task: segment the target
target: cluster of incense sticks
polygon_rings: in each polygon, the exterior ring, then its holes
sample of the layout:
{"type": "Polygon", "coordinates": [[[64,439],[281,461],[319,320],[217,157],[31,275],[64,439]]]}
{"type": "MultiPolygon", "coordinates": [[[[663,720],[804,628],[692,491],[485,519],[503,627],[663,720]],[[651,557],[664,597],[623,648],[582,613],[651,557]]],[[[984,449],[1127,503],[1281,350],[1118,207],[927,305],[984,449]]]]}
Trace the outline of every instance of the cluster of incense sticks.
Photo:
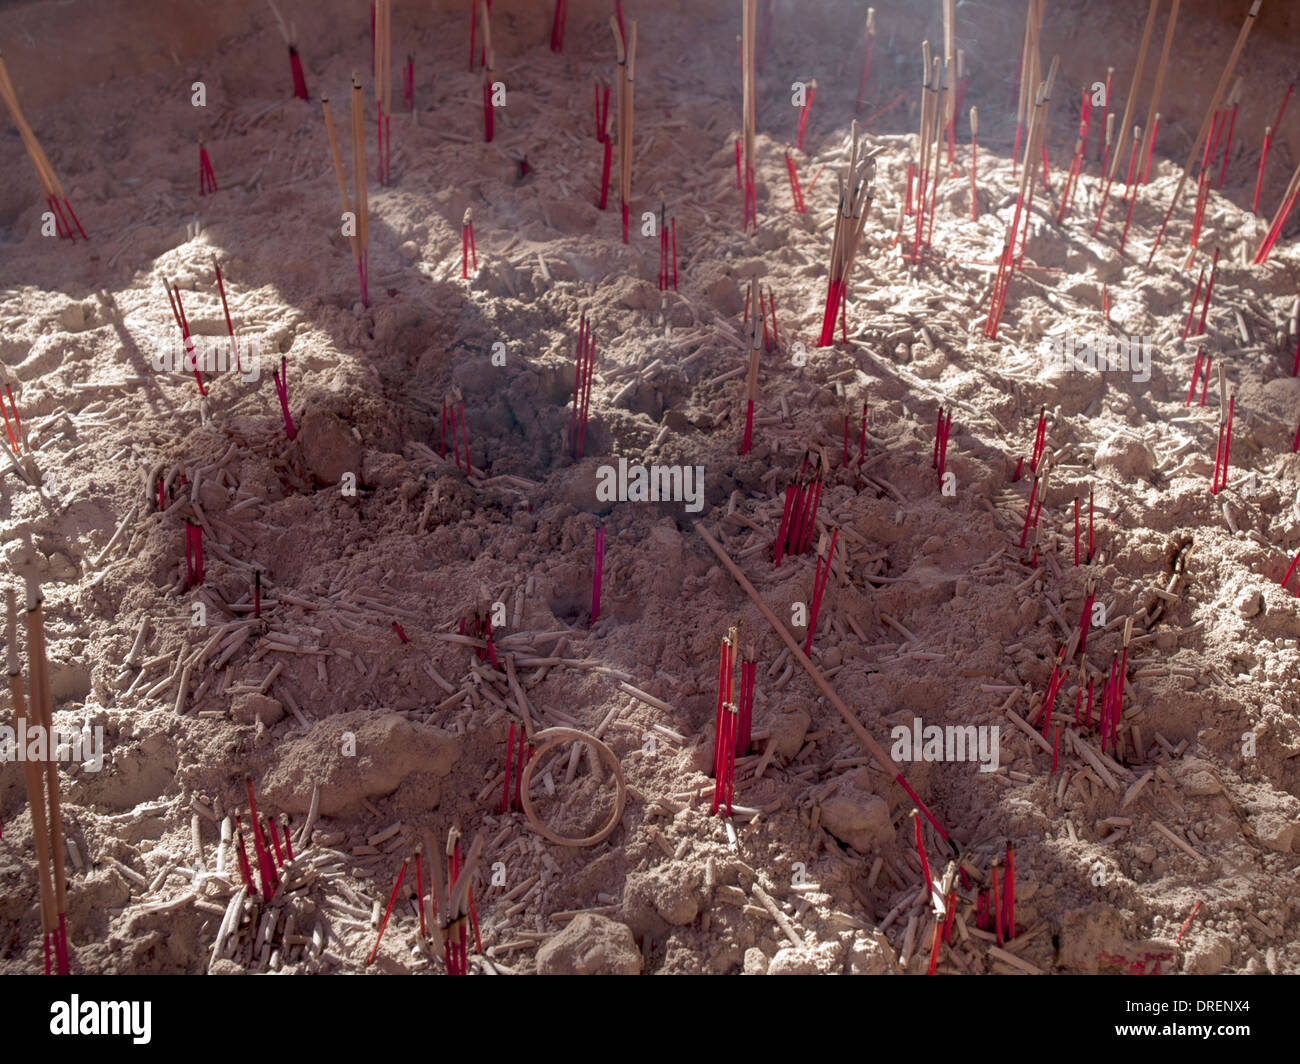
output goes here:
{"type": "Polygon", "coordinates": [[[57,235],[61,238],[66,237],[75,241],[74,226],[83,239],[87,238],[46,155],[24,117],[2,55],[0,55],[0,94],[3,98],[30,158],[45,197],[46,204],[55,221],[57,235]]]}
{"type": "Polygon", "coordinates": [[[783,555],[804,553],[810,546],[821,495],[825,461],[821,451],[805,453],[799,474],[787,488],[782,516],[776,541],[773,548],[774,567],[779,567],[783,555]]]}
{"type": "MultiPolygon", "coordinates": [[[[619,69],[616,74],[617,90],[617,118],[619,122],[619,197],[623,206],[623,242],[628,243],[628,222],[632,208],[632,161],[633,127],[636,116],[637,25],[637,20],[628,21],[627,33],[624,33],[623,10],[620,6],[615,17],[610,15],[610,29],[614,30],[614,42],[619,54],[619,69]]],[[[600,199],[603,205],[604,199],[603,192],[600,199]]]]}
{"type": "Polygon", "coordinates": [[[307,88],[300,56],[295,44],[296,28],[285,22],[273,0],[267,0],[276,21],[278,27],[287,47],[291,68],[291,72],[295,97],[305,100],[310,98],[307,88]]]}
{"type": "Polygon", "coordinates": [[[819,342],[819,346],[828,348],[834,341],[834,329],[837,312],[841,314],[842,340],[847,341],[845,318],[847,311],[847,296],[853,264],[874,196],[875,163],[871,155],[861,157],[856,121],[851,124],[851,153],[848,167],[841,180],[828,272],[828,287],[819,342]]]}
{"type": "Polygon", "coordinates": [[[204,145],[201,137],[198,142],[199,154],[199,188],[201,196],[209,192],[219,191],[209,154],[204,145]]]}
{"type": "Polygon", "coordinates": [[[377,166],[380,185],[391,185],[391,0],[375,0],[372,8],[377,127],[377,166]]]}
{"type": "MultiPolygon", "coordinates": [[[[1177,208],[1197,157],[1212,134],[1212,127],[1218,123],[1219,108],[1248,37],[1261,8],[1262,0],[1254,0],[1240,31],[1193,143],[1173,195],[1147,259],[1147,266],[1153,261],[1173,212],[1177,208]]],[[[1158,0],[1152,0],[1153,7],[1158,0]]]]}
{"type": "Polygon", "coordinates": [[[1259,265],[1267,261],[1273,247],[1280,235],[1284,224],[1300,195],[1300,165],[1298,165],[1289,182],[1280,205],[1272,220],[1268,232],[1252,260],[1252,264],[1259,265]]]}
{"type": "Polygon", "coordinates": [[[534,747],[523,726],[519,727],[519,736],[517,762],[514,762],[514,756],[516,725],[511,721],[506,747],[506,758],[505,775],[499,812],[503,815],[514,807],[522,808],[519,794],[524,766],[533,759],[534,747]],[[511,787],[512,763],[515,763],[513,793],[511,787]]]}
{"type": "Polygon", "coordinates": [[[294,440],[296,436],[296,429],[291,416],[287,395],[287,358],[283,355],[278,373],[273,370],[273,380],[280,406],[287,436],[290,441],[294,440]]]}
{"type": "Polygon", "coordinates": [[[349,194],[343,168],[341,154],[328,96],[322,95],[321,102],[341,199],[344,222],[344,233],[349,237],[358,274],[363,306],[368,307],[368,208],[361,84],[354,73],[352,84],[352,137],[355,210],[349,194]]]}
{"type": "Polygon", "coordinates": [[[605,533],[605,527],[601,526],[596,529],[594,543],[593,572],[593,580],[591,606],[591,622],[593,626],[599,617],[600,609],[605,533]]]}
{"type": "MultiPolygon", "coordinates": [[[[1018,264],[1014,258],[1015,241],[1023,216],[1024,226],[1020,255],[1022,259],[1029,228],[1033,194],[1032,162],[1044,141],[1051,95],[1059,65],[1059,57],[1054,55],[1047,76],[1034,91],[1024,158],[1016,204],[1011,223],[1006,232],[997,272],[991,292],[989,309],[985,324],[985,335],[995,340],[1014,272],[1018,264]]],[[[1037,64],[1037,39],[1035,35],[1033,61],[1037,64]]],[[[1030,0],[1031,17],[1037,6],[1036,0],[1030,0]]]]}
{"type": "Polygon", "coordinates": [[[275,818],[268,816],[264,822],[257,812],[252,778],[245,776],[251,829],[258,872],[257,884],[252,876],[242,829],[242,822],[239,816],[234,817],[238,844],[237,857],[242,880],[250,896],[254,896],[260,892],[265,901],[271,900],[281,884],[280,872],[286,863],[294,859],[288,819],[285,817],[282,848],[275,818]]]}
{"type": "MultiPolygon", "coordinates": [[[[914,204],[915,228],[911,260],[918,261],[922,247],[928,243],[926,220],[928,216],[932,233],[934,209],[936,205],[943,139],[954,100],[951,68],[937,57],[931,57],[929,40],[922,43],[923,70],[921,115],[918,142],[918,159],[915,165],[916,193],[914,204]],[[927,192],[930,196],[929,210],[926,201],[927,192]]],[[[949,12],[945,5],[945,18],[949,12]]]]}
{"type": "Polygon", "coordinates": [[[797,172],[797,167],[789,149],[786,149],[785,157],[791,190],[793,209],[796,213],[806,213],[803,197],[797,172]]]}
{"type": "Polygon", "coordinates": [[[165,287],[176,323],[181,332],[187,359],[192,365],[201,396],[206,396],[206,392],[199,369],[192,338],[182,304],[179,288],[173,282],[169,287],[164,280],[165,287]]]}
{"type": "Polygon", "coordinates": [[[677,261],[675,217],[669,219],[666,214],[666,206],[661,203],[660,218],[660,251],[658,281],[659,291],[677,290],[677,261]]]}
{"type": "Polygon", "coordinates": [[[490,661],[494,669],[500,669],[493,642],[493,632],[489,612],[477,608],[468,621],[464,618],[460,619],[459,634],[484,641],[484,646],[475,648],[475,654],[479,661],[490,661]]]}
{"type": "Polygon", "coordinates": [[[763,345],[759,334],[766,335],[766,316],[763,303],[763,297],[757,279],[752,279],[747,297],[746,314],[748,319],[749,361],[747,380],[745,426],[740,449],[741,455],[750,454],[758,383],[759,363],[763,345]]]}
{"type": "Polygon", "coordinates": [[[816,624],[825,588],[829,578],[838,535],[838,528],[832,530],[829,545],[825,552],[825,562],[824,567],[820,542],[817,555],[812,594],[809,609],[807,635],[804,650],[805,656],[811,656],[812,641],[816,630],[816,624]]]}
{"type": "Polygon", "coordinates": [[[567,11],[565,0],[556,0],[550,42],[550,49],[554,52],[562,52],[567,11]]]}
{"type": "Polygon", "coordinates": [[[1235,402],[1235,389],[1229,394],[1223,365],[1220,361],[1218,367],[1220,402],[1215,467],[1212,479],[1211,493],[1216,494],[1227,486],[1229,465],[1229,457],[1235,402]]]}
{"type": "Polygon", "coordinates": [[[745,329],[752,339],[750,311],[756,292],[762,320],[763,349],[768,352],[780,351],[778,324],[777,324],[774,293],[769,286],[766,292],[766,303],[760,287],[754,281],[747,290],[742,318],[745,323],[745,329]]]}
{"type": "Polygon", "coordinates": [[[186,540],[185,548],[186,568],[186,589],[202,585],[204,581],[204,570],[201,526],[187,521],[185,526],[186,540]]]}
{"type": "Polygon", "coordinates": [[[1264,171],[1271,144],[1272,139],[1278,129],[1291,95],[1294,89],[1294,83],[1290,83],[1287,89],[1275,120],[1271,126],[1266,126],[1251,211],[1258,214],[1258,206],[1264,171]]]}
{"type": "Polygon", "coordinates": [[[719,671],[714,750],[714,767],[715,784],[711,813],[715,815],[725,801],[726,817],[731,817],[735,762],[739,729],[738,725],[739,707],[732,697],[737,643],[737,630],[733,626],[722,640],[719,671]]]}
{"type": "Polygon", "coordinates": [[[487,0],[479,0],[479,16],[483,25],[483,52],[484,74],[482,88],[484,128],[485,142],[492,142],[494,135],[494,123],[493,86],[495,82],[495,57],[491,42],[490,5],[487,0]]]}
{"type": "Polygon", "coordinates": [[[945,414],[941,405],[937,415],[936,434],[932,458],[932,466],[937,472],[937,479],[942,483],[946,467],[946,457],[948,441],[952,423],[952,411],[948,411],[945,420],[945,414]]]}
{"type": "MultiPolygon", "coordinates": [[[[1041,58],[1039,48],[1041,36],[1041,26],[1045,8],[1045,0],[1028,0],[1025,31],[1017,79],[1017,124],[1012,156],[1014,178],[1022,137],[1027,123],[1031,122],[1034,105],[1034,90],[1042,78],[1041,58]]],[[[1030,168],[1031,151],[1025,154],[1026,169],[1030,168]]]]}
{"type": "Polygon", "coordinates": [[[7,631],[9,680],[16,730],[25,729],[27,721],[46,735],[43,758],[24,758],[24,777],[36,854],[44,948],[44,974],[51,974],[51,945],[54,949],[54,970],[61,975],[71,974],[66,924],[67,886],[58,765],[53,745],[53,709],[43,615],[43,596],[38,583],[29,575],[27,579],[26,625],[28,660],[28,680],[24,686],[18,647],[16,596],[7,589],[7,631]]]}
{"type": "Polygon", "coordinates": [[[581,314],[575,354],[576,369],[573,402],[569,432],[571,455],[575,461],[582,459],[584,455],[594,369],[595,350],[594,329],[587,321],[585,313],[581,314]]]}
{"type": "MultiPolygon", "coordinates": [[[[483,951],[473,897],[472,878],[482,857],[483,841],[481,837],[476,839],[467,858],[462,862],[458,829],[453,829],[449,834],[447,849],[448,864],[447,881],[447,895],[442,905],[441,929],[444,946],[444,958],[448,975],[468,975],[468,933],[472,925],[477,952],[483,951]]],[[[435,877],[435,891],[441,886],[435,877]]]]}
{"type": "Polygon", "coordinates": [[[441,447],[441,456],[445,458],[447,454],[447,431],[450,426],[451,432],[454,464],[459,468],[461,461],[461,438],[463,434],[464,462],[467,477],[473,474],[469,453],[469,435],[464,411],[463,396],[458,387],[453,386],[449,395],[444,395],[442,404],[440,441],[441,447]],[[459,414],[460,424],[459,431],[456,424],[457,414],[459,414]]]}
{"type": "Polygon", "coordinates": [[[477,260],[472,218],[472,208],[467,207],[463,216],[462,227],[462,279],[468,279],[470,273],[472,260],[472,269],[477,273],[477,260]]]}

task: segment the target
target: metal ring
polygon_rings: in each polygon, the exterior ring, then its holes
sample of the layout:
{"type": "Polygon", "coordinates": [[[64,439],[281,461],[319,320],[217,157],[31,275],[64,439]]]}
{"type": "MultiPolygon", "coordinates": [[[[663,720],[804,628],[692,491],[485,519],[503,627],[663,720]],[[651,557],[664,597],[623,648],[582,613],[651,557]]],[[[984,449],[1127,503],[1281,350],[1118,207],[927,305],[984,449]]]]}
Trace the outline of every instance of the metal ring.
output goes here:
{"type": "Polygon", "coordinates": [[[527,759],[520,781],[520,803],[529,822],[538,834],[557,845],[580,847],[597,845],[609,837],[620,822],[626,800],[626,785],[619,758],[610,747],[592,735],[576,729],[561,727],[553,727],[536,733],[533,737],[534,743],[541,743],[532,758],[527,759]],[[543,760],[543,756],[554,747],[565,741],[582,742],[594,748],[612,769],[617,789],[614,809],[608,822],[596,833],[588,837],[575,839],[559,835],[547,828],[538,818],[531,803],[530,788],[533,770],[543,760]]]}

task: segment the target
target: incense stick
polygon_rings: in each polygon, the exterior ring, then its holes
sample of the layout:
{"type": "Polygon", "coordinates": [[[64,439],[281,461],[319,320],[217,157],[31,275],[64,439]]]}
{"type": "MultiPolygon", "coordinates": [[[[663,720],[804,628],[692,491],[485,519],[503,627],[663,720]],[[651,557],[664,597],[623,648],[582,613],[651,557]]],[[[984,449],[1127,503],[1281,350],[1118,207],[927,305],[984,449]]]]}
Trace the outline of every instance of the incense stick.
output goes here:
{"type": "Polygon", "coordinates": [[[1254,0],[1243,24],[1195,138],[1169,206],[1147,260],[1149,267],[1160,244],[1169,220],[1179,203],[1197,156],[1209,135],[1225,90],[1231,78],[1251,30],[1260,11],[1262,0],[1254,0]]]}
{"type": "Polygon", "coordinates": [[[363,306],[367,306],[366,282],[363,268],[360,244],[356,226],[356,216],[351,207],[336,130],[329,102],[328,96],[323,94],[320,98],[330,146],[332,159],[339,189],[343,215],[352,217],[352,222],[349,240],[358,274],[363,306]]]}
{"type": "Polygon", "coordinates": [[[354,201],[356,208],[356,224],[363,306],[368,306],[368,200],[363,118],[363,99],[361,83],[355,72],[352,81],[352,112],[354,201]]]}

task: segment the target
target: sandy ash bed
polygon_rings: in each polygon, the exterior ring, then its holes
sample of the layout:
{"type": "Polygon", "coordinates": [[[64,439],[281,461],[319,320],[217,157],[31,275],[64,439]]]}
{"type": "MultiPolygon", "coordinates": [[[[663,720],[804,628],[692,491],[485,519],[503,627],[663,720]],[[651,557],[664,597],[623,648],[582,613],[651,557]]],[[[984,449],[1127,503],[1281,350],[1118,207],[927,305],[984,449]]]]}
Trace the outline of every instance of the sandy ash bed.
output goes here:
{"type": "MultiPolygon", "coordinates": [[[[1115,254],[1121,207],[1094,238],[1097,162],[1090,163],[1069,221],[1057,228],[1039,197],[1026,253],[996,342],[982,336],[990,270],[1014,203],[1006,97],[1023,8],[1000,4],[968,45],[982,120],[980,220],[972,223],[965,170],[939,187],[933,264],[905,264],[893,236],[917,119],[913,55],[938,26],[885,6],[869,104],[907,99],[872,127],[878,187],[848,306],[849,342],[817,349],[837,170],[845,164],[860,54],[842,34],[829,59],[816,36],[832,32],[830,8],[797,18],[782,4],[760,83],[758,235],[741,235],[732,146],[739,117],[738,4],[640,6],[635,213],[666,203],[678,226],[681,290],[661,295],[654,282],[657,236],[620,243],[616,206],[599,212],[590,84],[613,68],[604,5],[574,6],[562,57],[546,50],[550,14],[500,2],[493,29],[509,100],[485,146],[461,12],[395,11],[396,56],[415,53],[417,114],[394,117],[394,187],[371,186],[371,308],[360,307],[318,103],[288,99],[282,44],[260,8],[215,50],[27,110],[92,239],[61,247],[39,236],[39,196],[16,139],[6,134],[0,356],[14,378],[42,484],[0,479],[7,558],[34,547],[46,585],[57,721],[104,730],[104,769],[63,771],[75,969],[91,972],[361,971],[398,869],[417,844],[440,850],[451,826],[486,843],[474,891],[486,963],[506,971],[923,972],[930,927],[905,794],[864,751],[694,529],[702,520],[782,619],[811,594],[814,554],[770,562],[785,489],[810,444],[830,457],[818,526],[841,534],[812,657],[878,742],[913,722],[1000,728],[998,772],[967,762],[902,765],[972,870],[940,971],[1294,971],[1300,808],[1296,603],[1279,582],[1300,540],[1292,306],[1300,273],[1292,226],[1265,267],[1241,265],[1264,228],[1246,217],[1260,138],[1242,133],[1226,187],[1212,194],[1196,267],[1177,268],[1189,232],[1190,193],[1150,271],[1144,262],[1201,113],[1180,74],[1123,260],[1115,254]],[[629,789],[620,827],[593,849],[555,847],[501,805],[507,734],[522,698],[534,724],[596,731],[619,756],[629,789]],[[1039,703],[1059,647],[1077,625],[1089,577],[1107,618],[1087,643],[1098,676],[1136,613],[1120,749],[1099,771],[1063,738],[1059,765],[1015,722],[1039,703]],[[297,890],[246,910],[226,956],[210,956],[238,872],[215,873],[222,818],[246,811],[246,774],[263,810],[304,828],[314,786],[322,799],[297,890]],[[756,743],[738,765],[733,836],[709,810],[718,640],[733,623],[757,650],[756,743]],[[1196,272],[1216,244],[1223,249],[1205,341],[1237,389],[1230,487],[1208,492],[1219,406],[1183,407],[1195,347],[1179,339],[1196,272]],[[197,336],[225,336],[212,261],[221,261],[238,336],[258,346],[258,380],[216,373],[201,403],[192,378],[151,368],[174,332],[162,281],[176,279],[197,336]],[[631,463],[704,466],[705,506],[597,502],[596,468],[621,456],[631,463]],[[754,274],[775,292],[781,347],[763,359],[755,447],[741,458],[744,290],[754,274]],[[1154,349],[1149,382],[1121,373],[1064,373],[1042,357],[1044,336],[1146,336],[1154,349]],[[1037,567],[1017,547],[1031,484],[1011,479],[1045,404],[1054,459],[1037,567]],[[974,922],[974,897],[1008,843],[1015,847],[1017,936],[1000,956],[974,922]],[[574,335],[582,311],[596,324],[597,361],[585,460],[567,455],[574,335]],[[820,79],[801,171],[809,213],[791,212],[783,149],[796,128],[790,81],[820,79]],[[440,403],[454,385],[464,394],[474,477],[439,453],[440,403]],[[445,634],[500,601],[499,671],[445,634]],[[1098,555],[1090,568],[1073,566],[1073,499],[1095,491],[1098,555]],[[947,460],[957,491],[942,495],[929,462],[939,404],[954,410],[947,460]],[[205,524],[206,585],[184,591],[185,521],[205,524]],[[195,136],[204,136],[222,190],[200,200],[194,182],[195,136]],[[287,441],[270,375],[283,355],[297,438],[287,441]],[[480,268],[461,282],[459,225],[472,206],[480,268]],[[590,623],[593,537],[606,534],[601,617],[590,623]],[[263,573],[264,617],[247,625],[254,569],[263,573]],[[856,466],[856,414],[870,404],[865,463],[856,466]],[[149,477],[162,473],[177,493],[159,513],[149,477]],[[842,463],[843,417],[854,417],[854,464],[842,463]],[[196,79],[207,82],[208,108],[189,105],[196,79]],[[143,623],[142,664],[127,660],[143,623]],[[1187,576],[1163,598],[1178,559],[1187,576]]],[[[21,765],[0,765],[0,972],[38,971],[41,934],[21,765]]],[[[565,750],[534,777],[536,808],[555,832],[596,832],[615,798],[608,772],[565,750]]],[[[1132,59],[1077,56],[1109,16],[1067,3],[1052,18],[1052,41],[1073,41],[1049,143],[1058,193],[1077,121],[1079,87],[1111,61],[1123,93],[1132,59]]],[[[368,54],[366,27],[317,15],[299,28],[310,90],[344,101],[349,74],[368,54]]],[[[372,971],[443,971],[441,951],[421,947],[414,904],[401,899],[372,971]]],[[[1236,30],[1195,10],[1186,29],[1214,80],[1236,30]]],[[[1263,203],[1274,209],[1292,161],[1272,161],[1263,203]]],[[[1259,70],[1283,68],[1277,43],[1259,40],[1259,70]]],[[[927,830],[931,866],[943,870],[938,837],[927,830]]],[[[1073,678],[1056,711],[1072,717],[1073,678]]]]}

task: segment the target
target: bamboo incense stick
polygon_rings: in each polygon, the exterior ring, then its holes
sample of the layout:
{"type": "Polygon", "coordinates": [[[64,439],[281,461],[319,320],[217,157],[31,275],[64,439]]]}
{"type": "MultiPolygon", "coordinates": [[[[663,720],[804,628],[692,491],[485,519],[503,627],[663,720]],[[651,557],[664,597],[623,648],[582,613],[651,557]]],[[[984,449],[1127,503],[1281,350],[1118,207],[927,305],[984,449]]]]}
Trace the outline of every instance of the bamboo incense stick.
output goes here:
{"type": "Polygon", "coordinates": [[[356,224],[363,306],[368,306],[368,214],[367,181],[363,116],[363,100],[362,87],[358,76],[354,72],[352,82],[352,115],[354,202],[356,207],[356,224]]]}
{"type": "Polygon", "coordinates": [[[750,340],[749,365],[747,378],[745,426],[740,451],[742,455],[748,454],[751,448],[755,406],[758,384],[759,363],[762,349],[760,338],[760,319],[765,322],[761,290],[756,278],[751,280],[749,298],[749,323],[748,333],[750,340]]]}
{"type": "Polygon", "coordinates": [[[3,58],[0,52],[0,95],[4,100],[31,160],[46,200],[56,221],[56,230],[60,237],[66,236],[76,242],[71,229],[74,224],[83,239],[87,238],[48,159],[23,115],[16,93],[3,58]],[[63,215],[65,209],[71,220],[71,225],[63,215]]]}
{"type": "Polygon", "coordinates": [[[1254,0],[1243,24],[1193,143],[1169,206],[1147,260],[1149,267],[1160,244],[1169,220],[1179,203],[1197,156],[1206,141],[1218,113],[1219,105],[1262,6],[1262,0],[1254,0]]]}
{"type": "Polygon", "coordinates": [[[45,777],[49,806],[49,841],[53,859],[55,905],[58,923],[55,941],[57,972],[62,975],[70,974],[66,927],[67,895],[64,836],[62,826],[57,760],[49,738],[53,735],[53,713],[43,615],[43,594],[31,569],[24,575],[27,583],[26,623],[28,644],[29,690],[32,705],[47,738],[45,777]]]}
{"type": "Polygon", "coordinates": [[[742,232],[747,231],[751,220],[757,232],[755,133],[756,115],[755,36],[756,28],[756,0],[742,0],[742,143],[744,195],[742,232]]]}
{"type": "MultiPolygon", "coordinates": [[[[52,936],[57,934],[56,904],[51,867],[50,841],[47,824],[45,780],[46,765],[41,761],[24,758],[24,776],[37,858],[37,872],[47,974],[49,974],[52,936]]],[[[9,679],[16,728],[21,729],[24,721],[29,720],[37,726],[40,722],[40,715],[34,704],[29,715],[22,676],[18,649],[16,597],[12,589],[7,589],[7,635],[9,679]]]]}
{"type": "MultiPolygon", "coordinates": [[[[1158,123],[1158,116],[1163,85],[1177,21],[1182,0],[1173,0],[1167,23],[1150,102],[1145,127],[1146,133],[1138,156],[1148,160],[1152,152],[1158,123]]],[[[1146,184],[1145,175],[1141,183],[1146,184]]],[[[1149,170],[1149,160],[1145,167],[1149,170]]]]}
{"type": "Polygon", "coordinates": [[[367,305],[365,277],[362,263],[361,248],[356,225],[356,216],[351,207],[336,129],[331,110],[328,96],[323,94],[320,98],[330,146],[332,159],[339,189],[342,211],[344,216],[352,215],[352,222],[349,240],[358,274],[362,297],[363,306],[367,305]]]}

